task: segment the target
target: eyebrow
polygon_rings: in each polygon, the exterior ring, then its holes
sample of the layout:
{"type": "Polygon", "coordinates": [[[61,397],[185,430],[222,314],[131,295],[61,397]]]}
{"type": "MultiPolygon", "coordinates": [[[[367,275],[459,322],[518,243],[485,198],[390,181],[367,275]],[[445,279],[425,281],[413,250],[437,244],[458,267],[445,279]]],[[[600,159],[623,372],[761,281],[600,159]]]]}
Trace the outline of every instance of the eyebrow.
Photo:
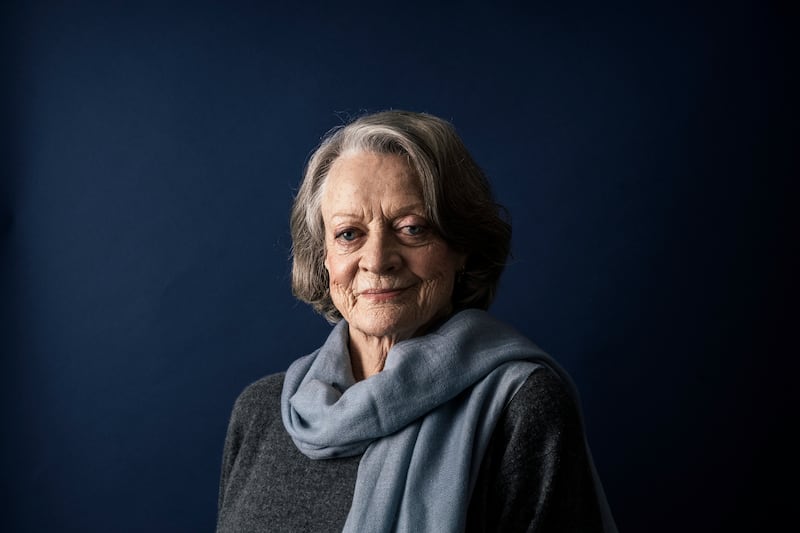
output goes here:
{"type": "MultiPolygon", "coordinates": [[[[395,218],[405,216],[411,214],[417,214],[425,217],[425,204],[418,201],[417,203],[409,204],[396,209],[393,213],[390,213],[390,218],[395,218]]],[[[356,218],[360,216],[357,213],[341,211],[336,212],[331,214],[331,219],[342,218],[356,218]]]]}

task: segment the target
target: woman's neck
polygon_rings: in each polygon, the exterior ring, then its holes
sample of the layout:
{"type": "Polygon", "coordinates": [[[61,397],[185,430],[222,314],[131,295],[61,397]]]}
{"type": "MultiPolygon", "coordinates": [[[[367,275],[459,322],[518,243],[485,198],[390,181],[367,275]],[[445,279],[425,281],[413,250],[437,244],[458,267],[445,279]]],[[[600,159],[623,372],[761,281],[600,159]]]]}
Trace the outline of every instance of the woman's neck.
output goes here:
{"type": "Polygon", "coordinates": [[[379,337],[366,335],[356,330],[350,328],[349,333],[349,346],[351,365],[354,377],[356,381],[360,381],[376,374],[383,370],[390,350],[392,346],[401,340],[392,336],[385,336],[379,337]]]}
{"type": "Polygon", "coordinates": [[[441,314],[417,330],[403,333],[399,332],[393,335],[379,336],[371,336],[351,327],[348,327],[349,337],[349,346],[351,366],[355,380],[362,381],[382,371],[385,365],[390,349],[397,343],[403,340],[423,335],[435,328],[451,314],[452,308],[448,308],[446,313],[441,314]]]}

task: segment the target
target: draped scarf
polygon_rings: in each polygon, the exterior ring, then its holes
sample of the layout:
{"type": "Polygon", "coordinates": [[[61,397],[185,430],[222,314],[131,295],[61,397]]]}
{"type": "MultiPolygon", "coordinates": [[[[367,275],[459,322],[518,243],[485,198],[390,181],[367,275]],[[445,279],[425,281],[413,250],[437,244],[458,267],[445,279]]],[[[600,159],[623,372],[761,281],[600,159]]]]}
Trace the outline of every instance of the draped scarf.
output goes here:
{"type": "Polygon", "coordinates": [[[503,409],[533,371],[544,364],[560,374],[572,392],[570,378],[540,349],[519,333],[480,310],[469,309],[455,314],[431,333],[395,344],[390,350],[383,371],[357,383],[354,379],[349,358],[347,323],[342,319],[333,329],[323,346],[313,353],[295,361],[287,371],[281,401],[282,421],[298,449],[310,459],[324,459],[362,454],[353,497],[344,532],[430,531],[463,532],[470,498],[486,447],[503,409]]]}

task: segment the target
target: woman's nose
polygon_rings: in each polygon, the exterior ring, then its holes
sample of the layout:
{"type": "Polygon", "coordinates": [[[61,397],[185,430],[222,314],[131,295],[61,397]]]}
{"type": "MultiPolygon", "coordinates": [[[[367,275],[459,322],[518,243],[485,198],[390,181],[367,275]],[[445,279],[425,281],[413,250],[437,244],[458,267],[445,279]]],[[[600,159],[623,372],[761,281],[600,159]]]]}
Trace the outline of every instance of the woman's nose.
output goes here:
{"type": "Polygon", "coordinates": [[[380,274],[396,270],[402,264],[402,258],[398,248],[399,244],[388,232],[379,231],[370,233],[361,249],[360,266],[362,270],[380,274]]]}

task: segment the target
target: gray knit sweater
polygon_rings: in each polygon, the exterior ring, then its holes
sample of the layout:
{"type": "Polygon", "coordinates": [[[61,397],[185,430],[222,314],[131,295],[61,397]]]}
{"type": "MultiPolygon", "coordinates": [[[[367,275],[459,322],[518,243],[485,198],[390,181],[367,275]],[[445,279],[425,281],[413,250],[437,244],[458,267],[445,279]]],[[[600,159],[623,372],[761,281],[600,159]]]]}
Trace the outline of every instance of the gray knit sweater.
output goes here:
{"type": "MultiPolygon", "coordinates": [[[[561,381],[552,371],[543,367],[533,372],[505,409],[493,432],[467,512],[467,531],[540,532],[585,532],[602,531],[598,501],[577,409],[561,381]]],[[[280,532],[341,532],[351,504],[360,456],[325,460],[311,460],[299,452],[284,428],[279,410],[284,374],[276,374],[261,379],[245,389],[234,405],[224,450],[220,490],[217,531],[235,533],[271,531],[280,532]]]]}

